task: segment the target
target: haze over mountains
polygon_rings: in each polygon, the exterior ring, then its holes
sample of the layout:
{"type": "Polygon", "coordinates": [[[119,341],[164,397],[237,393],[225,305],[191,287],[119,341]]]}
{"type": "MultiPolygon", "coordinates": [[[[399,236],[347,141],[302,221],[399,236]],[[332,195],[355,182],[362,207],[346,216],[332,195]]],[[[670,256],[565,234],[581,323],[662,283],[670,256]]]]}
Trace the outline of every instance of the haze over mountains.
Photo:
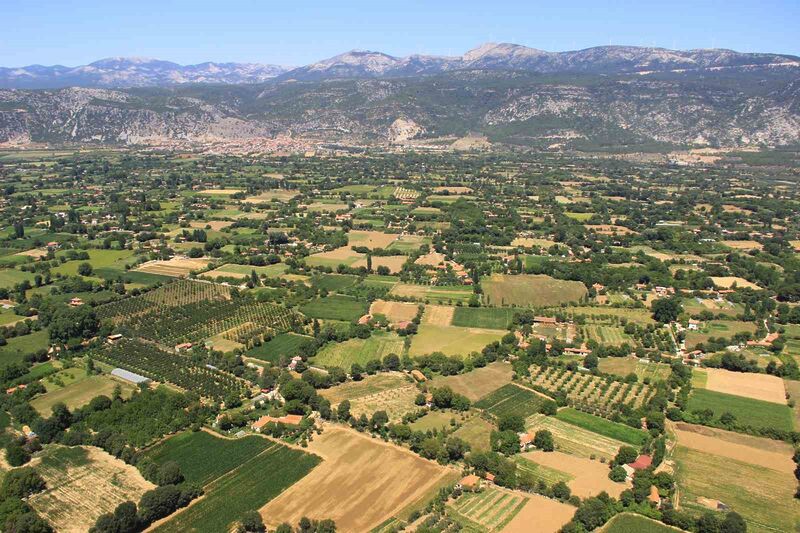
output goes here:
{"type": "Polygon", "coordinates": [[[532,147],[584,147],[651,144],[733,146],[756,144],[782,145],[800,143],[800,58],[786,54],[742,53],[720,49],[679,51],[656,48],[605,46],[570,52],[547,52],[517,45],[488,43],[455,57],[423,56],[394,57],[380,52],[352,51],[312,64],[292,69],[271,65],[217,63],[183,66],[164,61],[121,58],[102,60],[83,67],[30,67],[0,70],[0,114],[0,142],[157,143],[164,140],[232,140],[288,134],[325,141],[363,143],[452,140],[470,133],[486,135],[492,143],[532,147]]]}

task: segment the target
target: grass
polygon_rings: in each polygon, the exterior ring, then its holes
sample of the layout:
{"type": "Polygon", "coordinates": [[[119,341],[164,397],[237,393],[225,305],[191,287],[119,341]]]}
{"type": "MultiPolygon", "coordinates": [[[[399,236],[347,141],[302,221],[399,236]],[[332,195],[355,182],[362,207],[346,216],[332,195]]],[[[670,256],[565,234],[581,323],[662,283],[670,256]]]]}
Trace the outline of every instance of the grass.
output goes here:
{"type": "Polygon", "coordinates": [[[352,286],[358,281],[359,277],[354,275],[322,274],[313,276],[311,280],[312,285],[321,290],[323,289],[334,292],[343,290],[352,286]]]}
{"type": "Polygon", "coordinates": [[[426,432],[429,430],[436,430],[440,431],[443,429],[450,428],[450,421],[459,417],[453,413],[441,411],[431,411],[411,424],[411,428],[416,431],[421,431],[426,432]]]}
{"type": "Polygon", "coordinates": [[[203,431],[180,433],[160,443],[146,452],[146,456],[159,464],[171,461],[177,462],[186,480],[204,486],[245,463],[272,445],[268,440],[255,435],[234,440],[224,439],[203,431]]]}
{"type": "MultiPolygon", "coordinates": [[[[130,250],[110,250],[93,249],[87,251],[89,255],[89,260],[79,260],[69,261],[56,267],[51,270],[54,274],[59,273],[65,275],[77,275],[77,271],[80,264],[87,262],[94,268],[107,270],[110,269],[117,270],[121,273],[125,273],[125,266],[134,255],[134,251],[130,250]]],[[[58,253],[59,257],[65,253],[58,253]]]]}
{"type": "Polygon", "coordinates": [[[31,354],[43,349],[47,349],[49,345],[49,338],[47,330],[44,329],[24,336],[13,337],[8,339],[8,343],[4,346],[0,347],[0,367],[8,366],[9,364],[21,362],[27,354],[31,354]]]}
{"type": "Polygon", "coordinates": [[[440,286],[418,285],[403,283],[398,283],[392,287],[390,294],[412,298],[430,303],[446,304],[467,303],[474,294],[472,287],[459,285],[455,286],[440,286]]]}
{"type": "Polygon", "coordinates": [[[623,328],[615,326],[603,325],[587,325],[585,328],[589,339],[597,341],[598,343],[617,346],[627,343],[629,344],[633,343],[633,339],[624,332],[623,328]]]}
{"type": "Polygon", "coordinates": [[[537,413],[546,400],[541,396],[531,391],[512,384],[507,384],[486,396],[475,403],[475,407],[483,410],[499,418],[506,416],[519,416],[525,418],[537,413]]]}
{"type": "Polygon", "coordinates": [[[464,327],[472,327],[494,329],[507,329],[511,323],[516,313],[514,309],[500,308],[491,308],[483,307],[479,308],[463,307],[455,308],[452,325],[464,327]]]}
{"type": "Polygon", "coordinates": [[[450,326],[437,326],[423,323],[419,328],[417,334],[413,336],[409,353],[413,356],[424,355],[439,351],[447,355],[465,356],[473,352],[480,352],[487,344],[501,339],[506,332],[501,330],[497,330],[470,328],[462,328],[450,326]]]}
{"type": "Polygon", "coordinates": [[[786,431],[793,431],[793,414],[791,409],[787,406],[774,403],[716,392],[705,389],[697,389],[692,392],[686,411],[690,412],[708,409],[712,410],[716,418],[727,412],[734,415],[738,424],[747,425],[759,428],[774,428],[786,431]]]}
{"type": "Polygon", "coordinates": [[[336,366],[349,370],[354,363],[359,363],[362,367],[369,361],[375,359],[381,359],[385,356],[391,354],[402,355],[404,342],[397,334],[377,331],[367,339],[354,338],[340,343],[329,342],[313,359],[314,365],[329,366],[336,366]]]}
{"type": "Polygon", "coordinates": [[[20,283],[26,280],[33,284],[34,278],[34,274],[14,269],[0,269],[0,288],[11,288],[20,283]]]}
{"type": "Polygon", "coordinates": [[[469,419],[457,430],[453,434],[467,442],[470,446],[472,451],[477,451],[481,452],[490,450],[490,436],[492,431],[496,430],[496,427],[491,423],[478,416],[474,416],[469,419]]]}
{"type": "Polygon", "coordinates": [[[304,476],[320,462],[319,457],[276,444],[234,470],[230,474],[219,479],[206,488],[206,495],[190,507],[174,515],[172,519],[154,529],[159,532],[210,531],[228,531],[233,523],[248,511],[257,510],[304,476]]]}
{"type": "Polygon", "coordinates": [[[800,515],[800,503],[793,497],[797,482],[791,473],[778,471],[678,446],[672,455],[676,465],[676,479],[681,489],[681,508],[700,514],[708,510],[697,502],[698,497],[716,499],[726,504],[746,520],[749,533],[757,533],[773,531],[795,531],[800,515]]]}
{"type": "Polygon", "coordinates": [[[610,421],[593,415],[581,412],[571,408],[565,408],[559,410],[556,416],[557,419],[590,431],[606,437],[620,441],[635,446],[641,446],[647,439],[647,435],[644,431],[633,428],[629,426],[610,421]]]}
{"type": "Polygon", "coordinates": [[[314,300],[303,306],[299,309],[302,313],[311,318],[350,321],[356,320],[367,313],[367,302],[348,296],[335,294],[327,297],[314,300]]]}
{"type": "Polygon", "coordinates": [[[274,364],[278,364],[282,358],[289,359],[297,355],[303,346],[315,342],[312,338],[307,336],[291,333],[283,333],[276,336],[259,346],[254,347],[247,351],[245,355],[256,359],[274,364]]]}
{"type": "Polygon", "coordinates": [[[554,305],[571,302],[576,302],[587,294],[587,289],[581,282],[560,280],[544,275],[511,275],[495,274],[488,278],[484,278],[481,283],[484,293],[484,300],[486,304],[508,306],[514,305],[524,307],[554,305]]]}
{"type": "Polygon", "coordinates": [[[511,365],[503,362],[494,362],[484,367],[475,369],[466,373],[449,376],[437,376],[430,383],[431,387],[449,386],[453,391],[468,397],[471,401],[476,401],[503,386],[511,382],[513,372],[511,365]]]}
{"type": "Polygon", "coordinates": [[[640,515],[627,513],[623,513],[616,516],[610,520],[602,531],[605,533],[673,533],[677,530],[664,524],[640,515]]]}
{"type": "Polygon", "coordinates": [[[599,370],[604,373],[612,374],[624,377],[632,373],[636,375],[640,382],[647,378],[653,382],[663,380],[669,377],[671,371],[668,365],[660,363],[645,363],[631,357],[606,357],[599,360],[599,370]]]}
{"type": "Polygon", "coordinates": [[[120,386],[123,390],[123,397],[129,397],[134,389],[132,385],[115,380],[107,376],[97,375],[80,379],[70,384],[39,396],[29,403],[43,416],[50,416],[52,407],[57,403],[62,402],[71,410],[87,405],[94,397],[101,395],[111,397],[116,386],[120,386]]]}

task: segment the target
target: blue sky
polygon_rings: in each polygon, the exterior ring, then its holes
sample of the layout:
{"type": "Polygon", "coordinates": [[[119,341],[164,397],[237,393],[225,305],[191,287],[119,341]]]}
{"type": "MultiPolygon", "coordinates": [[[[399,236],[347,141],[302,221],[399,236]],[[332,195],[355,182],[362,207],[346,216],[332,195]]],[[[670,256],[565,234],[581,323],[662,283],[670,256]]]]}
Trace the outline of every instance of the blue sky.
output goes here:
{"type": "Polygon", "coordinates": [[[262,0],[141,0],[135,3],[112,0],[0,0],[0,65],[57,64],[72,66],[111,56],[145,56],[175,61],[183,64],[211,61],[257,62],[296,65],[309,63],[355,48],[377,50],[396,55],[417,53],[457,55],[486,41],[513,42],[551,51],[570,50],[609,44],[652,45],[678,49],[717,47],[800,55],[800,0],[661,1],[563,1],[485,0],[327,1],[305,0],[284,1],[262,0]]]}

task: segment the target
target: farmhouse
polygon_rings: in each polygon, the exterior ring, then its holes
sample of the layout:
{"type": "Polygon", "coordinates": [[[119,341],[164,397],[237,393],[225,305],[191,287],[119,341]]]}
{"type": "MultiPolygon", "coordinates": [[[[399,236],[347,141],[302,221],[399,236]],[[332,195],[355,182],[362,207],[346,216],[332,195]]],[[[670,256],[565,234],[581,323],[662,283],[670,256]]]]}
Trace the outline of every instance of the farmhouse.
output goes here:
{"type": "Polygon", "coordinates": [[[422,382],[427,381],[427,379],[423,373],[419,370],[415,369],[411,371],[411,376],[418,382],[422,382]]]}
{"type": "Polygon", "coordinates": [[[699,330],[700,325],[700,321],[693,319],[689,319],[688,324],[688,329],[691,330],[695,330],[693,331],[699,330]]]}
{"type": "Polygon", "coordinates": [[[528,432],[529,433],[520,433],[519,435],[520,447],[521,451],[525,451],[533,446],[534,436],[532,433],[528,432]]]}
{"type": "Polygon", "coordinates": [[[558,320],[554,317],[539,316],[535,316],[533,321],[537,324],[548,325],[556,325],[558,320]]]}
{"type": "Polygon", "coordinates": [[[253,430],[260,432],[267,424],[271,422],[276,424],[281,423],[292,426],[297,426],[303,421],[303,416],[290,414],[279,417],[274,417],[266,415],[258,419],[252,426],[253,430]]]}
{"type": "Polygon", "coordinates": [[[636,460],[628,465],[635,470],[642,470],[646,469],[650,467],[652,463],[652,457],[648,455],[639,455],[636,460]]]}
{"type": "Polygon", "coordinates": [[[585,343],[578,348],[569,348],[571,347],[564,348],[564,352],[575,355],[584,356],[591,354],[592,350],[588,348],[585,343]]]}
{"type": "Polygon", "coordinates": [[[69,305],[73,307],[77,307],[83,305],[84,303],[82,299],[78,297],[75,297],[70,300],[69,305]]]}

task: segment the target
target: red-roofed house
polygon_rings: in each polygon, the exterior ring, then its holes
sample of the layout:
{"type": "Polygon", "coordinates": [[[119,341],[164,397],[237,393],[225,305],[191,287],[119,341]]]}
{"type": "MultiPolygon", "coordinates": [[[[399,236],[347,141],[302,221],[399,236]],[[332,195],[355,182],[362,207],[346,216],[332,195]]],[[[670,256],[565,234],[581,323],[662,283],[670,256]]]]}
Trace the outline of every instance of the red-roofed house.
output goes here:
{"type": "Polygon", "coordinates": [[[628,465],[635,470],[643,470],[650,467],[652,463],[652,457],[648,455],[639,455],[634,462],[628,465]]]}

